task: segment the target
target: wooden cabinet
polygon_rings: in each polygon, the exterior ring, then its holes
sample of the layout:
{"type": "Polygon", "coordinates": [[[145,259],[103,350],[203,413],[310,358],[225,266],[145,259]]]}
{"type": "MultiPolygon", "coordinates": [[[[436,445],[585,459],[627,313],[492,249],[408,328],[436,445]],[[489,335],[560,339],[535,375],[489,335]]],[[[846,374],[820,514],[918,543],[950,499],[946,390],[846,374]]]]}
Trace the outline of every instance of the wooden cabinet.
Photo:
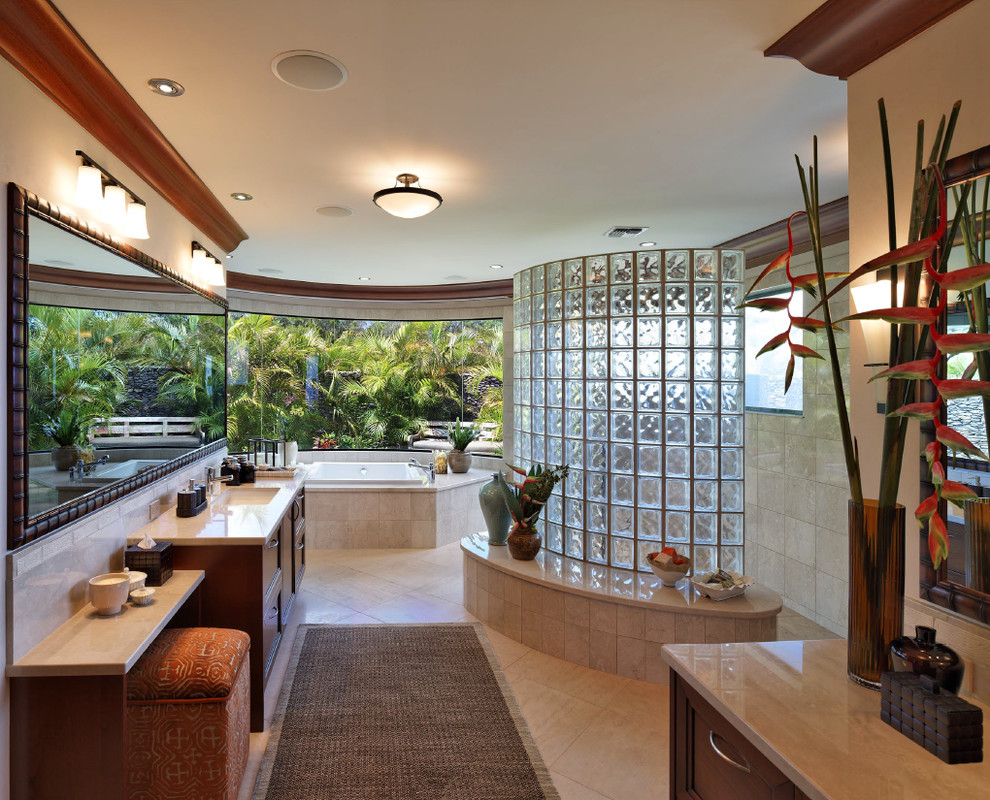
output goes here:
{"type": "Polygon", "coordinates": [[[296,594],[299,589],[305,569],[305,490],[300,490],[294,498],[281,524],[282,553],[281,557],[282,569],[282,593],[284,600],[282,611],[283,625],[288,620],[296,594]]]}
{"type": "Polygon", "coordinates": [[[729,797],[737,800],[807,800],[806,796],[702,697],[672,670],[671,674],[670,745],[670,797],[674,800],[718,800],[729,797]]]}

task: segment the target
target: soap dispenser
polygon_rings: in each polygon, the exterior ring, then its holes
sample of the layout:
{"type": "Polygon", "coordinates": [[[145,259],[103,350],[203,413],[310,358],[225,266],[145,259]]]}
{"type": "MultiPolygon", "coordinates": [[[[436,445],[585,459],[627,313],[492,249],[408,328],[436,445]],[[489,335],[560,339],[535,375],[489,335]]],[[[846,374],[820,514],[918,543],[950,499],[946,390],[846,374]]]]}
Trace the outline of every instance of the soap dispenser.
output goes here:
{"type": "Polygon", "coordinates": [[[220,472],[221,476],[230,476],[229,486],[239,486],[241,482],[241,472],[237,461],[232,457],[224,460],[222,464],[220,472]]]}
{"type": "Polygon", "coordinates": [[[255,483],[256,474],[255,465],[248,460],[246,456],[241,456],[239,459],[240,479],[242,484],[251,484],[255,483]]]}

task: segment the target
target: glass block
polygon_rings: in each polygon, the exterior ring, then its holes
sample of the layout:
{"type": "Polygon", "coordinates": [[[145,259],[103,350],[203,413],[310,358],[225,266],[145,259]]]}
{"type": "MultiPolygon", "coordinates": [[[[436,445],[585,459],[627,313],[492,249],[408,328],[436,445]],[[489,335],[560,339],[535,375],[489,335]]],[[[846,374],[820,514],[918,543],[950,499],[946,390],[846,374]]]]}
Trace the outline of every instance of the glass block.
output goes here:
{"type": "Polygon", "coordinates": [[[571,497],[575,497],[584,498],[584,475],[582,470],[576,469],[571,469],[561,485],[563,486],[566,494],[571,497]]]}
{"type": "Polygon", "coordinates": [[[743,424],[743,418],[740,416],[721,417],[721,441],[723,446],[742,446],[744,429],[743,424]]]}
{"type": "Polygon", "coordinates": [[[641,474],[660,475],[662,470],[661,448],[652,446],[640,446],[638,449],[638,472],[641,474]]]}
{"type": "Polygon", "coordinates": [[[639,370],[638,374],[640,378],[657,378],[661,377],[661,351],[652,349],[642,349],[638,351],[639,370]]]}
{"type": "Polygon", "coordinates": [[[617,534],[621,536],[632,536],[634,532],[634,509],[630,507],[613,506],[611,509],[611,515],[612,519],[610,532],[614,535],[617,534]]]}
{"type": "Polygon", "coordinates": [[[520,442],[518,447],[520,460],[527,461],[531,458],[531,442],[529,436],[519,436],[520,442]]]}
{"type": "Polygon", "coordinates": [[[519,313],[519,317],[518,321],[520,325],[526,325],[530,323],[531,319],[531,301],[528,297],[515,301],[518,306],[519,313]]]}
{"type": "Polygon", "coordinates": [[[584,528],[584,505],[583,501],[575,498],[567,498],[565,501],[565,525],[569,527],[580,528],[584,528]]]}
{"type": "Polygon", "coordinates": [[[609,571],[607,567],[599,566],[591,566],[587,571],[587,585],[591,588],[603,592],[607,591],[609,583],[609,571]]]}
{"type": "Polygon", "coordinates": [[[562,267],[561,262],[555,262],[547,265],[547,291],[561,290],[562,286],[562,267]]]}
{"type": "Polygon", "coordinates": [[[546,337],[546,326],[543,324],[534,324],[531,329],[531,339],[532,349],[535,351],[539,351],[545,349],[546,337]]]}
{"type": "Polygon", "coordinates": [[[563,503],[561,498],[555,492],[548,500],[546,504],[546,517],[549,522],[561,523],[563,519],[563,503]]]}
{"type": "Polygon", "coordinates": [[[534,462],[544,462],[546,458],[546,450],[544,437],[535,435],[531,437],[531,456],[534,462]]]}
{"type": "Polygon", "coordinates": [[[608,278],[608,270],[606,256],[595,256],[587,259],[587,285],[607,283],[608,278]]]}
{"type": "Polygon", "coordinates": [[[562,411],[557,408],[547,408],[547,433],[551,435],[561,436],[563,431],[562,420],[562,411]]]}
{"type": "Polygon", "coordinates": [[[611,320],[611,345],[616,348],[631,347],[633,344],[633,337],[634,327],[632,319],[620,319],[611,320]]]}
{"type": "MultiPolygon", "coordinates": [[[[565,406],[569,408],[583,408],[583,381],[579,380],[569,380],[565,382],[565,406]]],[[[576,355],[580,356],[580,352],[576,355]]]]}
{"type": "Polygon", "coordinates": [[[741,300],[742,292],[741,286],[737,284],[731,285],[723,285],[721,291],[721,315],[738,315],[742,313],[737,307],[741,300]]]}
{"type": "Polygon", "coordinates": [[[723,350],[721,353],[721,379],[731,381],[738,381],[743,379],[743,364],[741,351],[727,351],[723,350]]]}
{"type": "Polygon", "coordinates": [[[641,411],[654,411],[660,409],[661,397],[661,385],[659,381],[652,382],[639,382],[637,385],[637,408],[641,411]]]}
{"type": "Polygon", "coordinates": [[[666,458],[666,464],[665,475],[673,477],[690,477],[691,462],[690,453],[690,449],[681,447],[668,447],[665,452],[666,458]]]}
{"type": "Polygon", "coordinates": [[[738,414],[743,412],[743,383],[721,383],[721,412],[727,414],[738,414]]]}
{"type": "Polygon", "coordinates": [[[716,252],[707,250],[697,250],[694,254],[694,279],[697,281],[712,281],[717,280],[716,252]]]}
{"type": "Polygon", "coordinates": [[[546,328],[546,350],[558,350],[562,348],[562,323],[558,322],[548,322],[546,328]]]}
{"type": "Polygon", "coordinates": [[[725,348],[741,348],[743,345],[743,327],[741,319],[723,319],[721,320],[722,338],[721,346],[725,348]]]}
{"type": "Polygon", "coordinates": [[[560,292],[553,292],[546,295],[547,306],[546,316],[548,320],[558,320],[562,318],[563,312],[563,300],[560,292]]]}
{"type": "Polygon", "coordinates": [[[718,444],[717,437],[717,418],[710,416],[703,416],[699,415],[694,418],[694,441],[695,445],[704,446],[713,446],[718,444]]]}
{"type": "Polygon", "coordinates": [[[583,558],[584,550],[584,531],[565,528],[565,553],[568,557],[579,559],[583,558]]]}
{"type": "Polygon", "coordinates": [[[686,445],[690,444],[690,418],[685,416],[673,415],[667,414],[664,419],[665,425],[665,441],[667,445],[686,445]]]}
{"type": "Polygon", "coordinates": [[[588,526],[589,530],[603,532],[607,532],[608,528],[608,506],[600,503],[589,502],[587,507],[588,515],[588,526]]]}
{"type": "Polygon", "coordinates": [[[519,426],[522,432],[528,432],[531,430],[530,407],[528,406],[522,406],[519,410],[518,414],[519,420],[519,426]]]}
{"type": "Polygon", "coordinates": [[[559,553],[563,553],[563,542],[562,531],[559,525],[554,523],[548,523],[546,526],[546,534],[545,541],[547,548],[553,552],[559,553]]]}
{"type": "Polygon", "coordinates": [[[564,284],[566,288],[578,287],[583,285],[583,259],[572,259],[565,262],[564,267],[564,284]]]}
{"type": "Polygon", "coordinates": [[[621,444],[612,444],[611,449],[612,469],[614,472],[627,473],[632,473],[634,469],[634,450],[631,445],[621,444]]]}
{"type": "Polygon", "coordinates": [[[586,337],[587,347],[592,348],[603,348],[608,347],[609,342],[608,337],[608,324],[606,320],[593,319],[586,322],[586,337]]]}
{"type": "Polygon", "coordinates": [[[548,435],[547,440],[547,461],[552,464],[563,464],[563,459],[562,440],[558,438],[552,438],[548,435]]]}
{"type": "Polygon", "coordinates": [[[641,315],[655,315],[661,313],[661,289],[659,284],[645,284],[639,286],[638,293],[638,313],[641,315]]]}
{"type": "Polygon", "coordinates": [[[547,405],[560,407],[563,403],[563,385],[561,380],[547,380],[546,383],[547,390],[546,395],[547,405]]]}
{"type": "Polygon", "coordinates": [[[717,347],[716,332],[716,319],[709,317],[699,317],[694,319],[694,347],[717,347]]]}
{"type": "Polygon", "coordinates": [[[532,320],[535,322],[541,322],[545,320],[546,316],[546,297],[543,293],[532,297],[532,320]]]}
{"type": "Polygon", "coordinates": [[[518,298],[521,296],[520,291],[520,286],[521,274],[517,273],[512,277],[513,287],[513,294],[514,298],[518,298]]]}
{"type": "Polygon", "coordinates": [[[726,447],[721,450],[721,477],[733,479],[742,479],[744,475],[744,463],[743,450],[739,448],[730,448],[726,447]]]}
{"type": "Polygon", "coordinates": [[[558,378],[562,377],[563,365],[563,357],[561,352],[557,351],[547,351],[546,368],[547,376],[551,378],[558,378]]]}
{"type": "Polygon", "coordinates": [[[584,324],[580,321],[568,321],[564,327],[564,343],[565,349],[569,349],[582,348],[584,343],[583,340],[584,324]]]}
{"type": "Polygon", "coordinates": [[[607,502],[609,493],[609,476],[604,473],[587,472],[586,481],[586,496],[588,500],[604,502],[607,502]]]}
{"type": "Polygon", "coordinates": [[[717,514],[701,513],[693,515],[694,533],[693,541],[697,544],[718,544],[718,518],[717,514]]]}
{"type": "Polygon", "coordinates": [[[603,564],[607,563],[608,543],[607,537],[601,534],[587,533],[586,558],[590,561],[603,564]]]}
{"type": "Polygon", "coordinates": [[[725,512],[743,512],[744,502],[743,483],[740,481],[723,481],[721,484],[721,509],[725,512]]]}
{"type": "Polygon", "coordinates": [[[634,383],[631,381],[611,381],[611,407],[615,410],[632,410],[634,403],[634,383]]]}
{"type": "MultiPolygon", "coordinates": [[[[607,409],[608,405],[608,386],[607,381],[600,381],[590,380],[586,382],[587,407],[590,409],[607,409]]],[[[592,372],[592,365],[589,363],[588,370],[589,376],[592,372]]],[[[589,353],[589,362],[591,359],[591,353],[589,353]]]]}
{"type": "Polygon", "coordinates": [[[587,413],[587,433],[586,438],[590,440],[603,441],[608,438],[608,414],[604,411],[593,411],[587,413]]]}
{"type": "Polygon", "coordinates": [[[657,251],[644,251],[637,254],[637,273],[639,282],[656,281],[660,279],[659,261],[660,255],[657,251]]]}
{"type": "Polygon", "coordinates": [[[545,359],[545,355],[543,351],[538,351],[531,354],[531,374],[533,378],[541,379],[545,377],[546,364],[545,359]]]}
{"type": "Polygon", "coordinates": [[[633,289],[629,286],[614,286],[611,290],[611,312],[613,316],[627,316],[632,314],[633,310],[633,300],[634,296],[633,289]]]}
{"type": "Polygon", "coordinates": [[[565,316],[570,319],[583,317],[583,292],[576,290],[568,290],[565,294],[565,316]]]}
{"type": "MultiPolygon", "coordinates": [[[[545,433],[545,409],[539,406],[535,406],[531,410],[533,424],[532,426],[533,432],[541,434],[545,433]]],[[[542,382],[539,383],[542,387],[542,382]]]]}
{"type": "Polygon", "coordinates": [[[693,547],[693,574],[699,576],[717,569],[717,547],[706,545],[701,545],[693,547]]]}
{"type": "Polygon", "coordinates": [[[537,294],[544,291],[545,287],[545,268],[543,264],[535,267],[531,270],[532,274],[532,293],[537,294]]]}
{"type": "Polygon", "coordinates": [[[690,377],[690,370],[689,351],[668,349],[665,353],[665,369],[664,376],[669,380],[688,380],[690,377]]]}
{"type": "Polygon", "coordinates": [[[723,514],[721,520],[721,544],[743,545],[744,541],[743,515],[739,514],[723,514]]]}
{"type": "Polygon", "coordinates": [[[641,347],[659,347],[661,344],[661,329],[662,321],[659,319],[646,318],[637,320],[638,336],[638,345],[641,347]]]}
{"type": "Polygon", "coordinates": [[[696,480],[694,483],[694,509],[697,511],[713,511],[717,510],[717,495],[718,483],[711,481],[696,480]]]}
{"type": "Polygon", "coordinates": [[[661,423],[662,416],[651,414],[640,414],[638,417],[638,441],[646,443],[658,443],[662,442],[661,423]]]}
{"type": "Polygon", "coordinates": [[[579,440],[572,440],[570,439],[565,441],[565,455],[566,463],[572,468],[581,468],[583,464],[584,442],[579,440]]]}
{"type": "Polygon", "coordinates": [[[582,411],[578,410],[567,410],[565,420],[565,436],[573,438],[583,438],[583,433],[584,429],[583,420],[584,415],[582,411]]]}
{"type": "Polygon", "coordinates": [[[623,253],[621,254],[614,254],[610,257],[611,275],[612,283],[631,283],[633,278],[633,262],[631,253],[623,253]]]}
{"type": "Polygon", "coordinates": [[[604,470],[608,469],[608,446],[603,442],[589,442],[586,447],[587,463],[588,468],[594,470],[604,470]]]}
{"type": "Polygon", "coordinates": [[[634,494],[634,478],[627,475],[613,475],[611,497],[613,504],[632,505],[634,494]]]}
{"type": "Polygon", "coordinates": [[[696,448],[694,451],[694,477],[701,478],[711,478],[713,479],[718,477],[718,466],[717,451],[709,448],[696,448]]]}
{"type": "Polygon", "coordinates": [[[584,375],[583,352],[579,350],[566,351],[564,357],[564,373],[566,378],[582,379],[584,375]]]}
{"type": "Polygon", "coordinates": [[[686,513],[674,511],[668,511],[665,515],[665,522],[663,534],[663,538],[664,542],[669,544],[690,543],[690,516],[686,513]]]}
{"type": "Polygon", "coordinates": [[[687,285],[673,284],[675,285],[668,285],[665,292],[664,312],[668,314],[683,314],[687,313],[687,285]]]}
{"type": "Polygon", "coordinates": [[[721,279],[724,281],[739,281],[743,279],[744,263],[744,256],[742,251],[723,251],[721,255],[721,279]]]}
{"type": "Polygon", "coordinates": [[[638,503],[639,507],[658,508],[662,506],[662,487],[660,478],[640,477],[638,485],[639,490],[638,503]]]}
{"type": "Polygon", "coordinates": [[[666,407],[668,411],[677,412],[684,412],[688,411],[689,397],[689,385],[685,383],[671,383],[666,384],[665,396],[666,400],[666,407]]]}
{"type": "Polygon", "coordinates": [[[607,292],[605,288],[593,288],[586,291],[586,302],[587,316],[592,317],[606,316],[608,312],[608,303],[607,292]]]}
{"type": "Polygon", "coordinates": [[[612,413],[611,439],[618,441],[633,441],[634,437],[634,432],[633,417],[632,413],[622,412],[612,413]]]}
{"type": "Polygon", "coordinates": [[[611,378],[618,379],[632,378],[634,374],[633,350],[619,350],[613,349],[611,352],[611,378]]]}
{"type": "Polygon", "coordinates": [[[617,537],[613,537],[611,541],[612,547],[612,557],[611,562],[613,566],[627,568],[631,569],[634,565],[634,548],[632,540],[617,537]]]}
{"type": "MultiPolygon", "coordinates": [[[[639,541],[637,544],[637,562],[636,569],[650,574],[648,578],[642,578],[641,580],[654,583],[658,585],[660,580],[653,575],[650,565],[649,555],[656,552],[660,549],[655,541],[639,541]]],[[[652,594],[644,595],[643,599],[649,599],[652,594]]]]}
{"type": "Polygon", "coordinates": [[[716,385],[711,383],[694,383],[694,409],[696,413],[713,413],[716,409],[716,385]]]}
{"type": "Polygon", "coordinates": [[[520,279],[519,283],[520,289],[520,296],[525,297],[531,295],[531,272],[527,270],[520,273],[520,279]]]}
{"type": "Polygon", "coordinates": [[[697,381],[714,381],[717,377],[717,368],[715,351],[709,350],[694,350],[694,379],[697,381]]]}
{"type": "Polygon", "coordinates": [[[518,349],[522,352],[531,350],[530,341],[530,327],[519,328],[519,342],[518,349]]]}
{"type": "Polygon", "coordinates": [[[604,350],[588,350],[586,353],[586,374],[588,378],[608,378],[608,353],[604,350]]]}
{"type": "Polygon", "coordinates": [[[715,313],[715,287],[711,285],[694,286],[694,313],[699,314],[710,315],[715,313]]]}
{"type": "Polygon", "coordinates": [[[660,540],[661,536],[661,512],[656,510],[648,509],[639,509],[637,512],[637,522],[638,538],[654,541],[660,540]]]}
{"type": "Polygon", "coordinates": [[[690,337],[689,320],[685,319],[668,319],[666,322],[666,337],[665,344],[669,347],[687,347],[690,343],[690,337]]]}
{"type": "Polygon", "coordinates": [[[687,278],[688,255],[686,251],[667,251],[665,254],[665,280],[683,280],[687,278]]]}
{"type": "Polygon", "coordinates": [[[690,481],[686,480],[672,479],[665,480],[665,507],[671,509],[689,509],[691,505],[690,488],[690,481]]]}
{"type": "Polygon", "coordinates": [[[722,547],[720,550],[720,568],[729,571],[742,573],[743,569],[743,555],[744,551],[742,547],[722,547]]]}

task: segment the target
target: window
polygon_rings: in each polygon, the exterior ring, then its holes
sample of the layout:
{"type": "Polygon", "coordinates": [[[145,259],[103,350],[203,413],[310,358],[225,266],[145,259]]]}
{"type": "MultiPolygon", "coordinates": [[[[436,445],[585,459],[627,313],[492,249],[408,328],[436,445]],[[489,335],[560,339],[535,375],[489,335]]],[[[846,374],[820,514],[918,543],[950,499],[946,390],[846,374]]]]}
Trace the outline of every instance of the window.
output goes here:
{"type": "MultiPolygon", "coordinates": [[[[784,394],[785,371],[790,354],[786,345],[757,357],[757,353],[773,337],[781,333],[787,327],[787,315],[785,311],[763,311],[752,308],[745,308],[745,410],[763,413],[803,414],[803,359],[796,359],[794,374],[789,390],[784,394]]],[[[803,312],[803,294],[799,291],[794,294],[789,311],[799,317],[803,312]]],[[[776,290],[756,296],[786,298],[790,290],[776,290]]],[[[790,334],[794,337],[802,337],[803,333],[796,329],[790,334]]]]}

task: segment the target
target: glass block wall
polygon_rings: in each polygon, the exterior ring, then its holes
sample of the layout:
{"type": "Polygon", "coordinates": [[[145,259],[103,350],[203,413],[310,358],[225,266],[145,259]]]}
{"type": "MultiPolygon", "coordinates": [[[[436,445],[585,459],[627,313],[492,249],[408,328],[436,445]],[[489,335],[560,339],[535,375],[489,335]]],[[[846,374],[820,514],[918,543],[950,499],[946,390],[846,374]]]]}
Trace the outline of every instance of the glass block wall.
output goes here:
{"type": "Polygon", "coordinates": [[[544,547],[575,559],[650,572],[644,555],[668,543],[691,553],[697,574],[718,567],[742,572],[744,532],[743,451],[743,319],[736,307],[741,298],[744,260],[741,250],[654,250],[589,256],[535,266],[514,275],[514,461],[525,466],[535,462],[571,465],[570,478],[551,498],[544,514],[544,547]]]}

